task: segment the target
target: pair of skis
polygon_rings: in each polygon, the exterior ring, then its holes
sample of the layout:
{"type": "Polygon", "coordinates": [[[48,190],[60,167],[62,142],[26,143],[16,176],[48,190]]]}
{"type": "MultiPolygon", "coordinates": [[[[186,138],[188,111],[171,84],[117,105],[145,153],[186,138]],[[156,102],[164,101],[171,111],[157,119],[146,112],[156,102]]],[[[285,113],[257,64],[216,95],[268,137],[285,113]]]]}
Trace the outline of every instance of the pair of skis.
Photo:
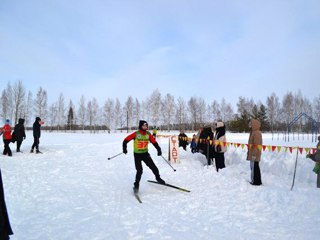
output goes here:
{"type": "MultiPolygon", "coordinates": [[[[163,184],[156,181],[148,180],[148,182],[161,185],[168,187],[170,187],[176,189],[180,191],[186,192],[190,192],[190,190],[183,188],[170,184],[167,183],[163,184]]],[[[136,198],[139,203],[142,203],[142,201],[140,197],[137,189],[133,189],[135,198],[136,198]]]]}

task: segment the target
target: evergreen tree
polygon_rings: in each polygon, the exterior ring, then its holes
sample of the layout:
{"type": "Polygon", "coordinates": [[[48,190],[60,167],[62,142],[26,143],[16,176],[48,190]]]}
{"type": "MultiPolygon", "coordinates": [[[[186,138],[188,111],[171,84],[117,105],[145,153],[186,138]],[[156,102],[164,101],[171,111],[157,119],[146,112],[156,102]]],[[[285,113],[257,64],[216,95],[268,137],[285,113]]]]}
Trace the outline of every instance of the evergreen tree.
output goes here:
{"type": "Polygon", "coordinates": [[[260,121],[261,125],[261,130],[264,131],[268,131],[270,128],[267,115],[266,107],[262,104],[261,103],[258,113],[258,118],[256,118],[260,121]]]}
{"type": "Polygon", "coordinates": [[[68,113],[67,121],[68,129],[71,130],[73,129],[74,121],[74,115],[72,106],[70,106],[68,113]]]}

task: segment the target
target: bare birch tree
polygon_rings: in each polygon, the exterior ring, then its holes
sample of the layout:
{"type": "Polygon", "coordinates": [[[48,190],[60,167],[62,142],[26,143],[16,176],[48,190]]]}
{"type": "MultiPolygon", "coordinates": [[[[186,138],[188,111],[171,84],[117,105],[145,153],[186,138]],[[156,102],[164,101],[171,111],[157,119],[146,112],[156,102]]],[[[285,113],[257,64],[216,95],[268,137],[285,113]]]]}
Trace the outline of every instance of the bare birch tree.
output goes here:
{"type": "Polygon", "coordinates": [[[64,97],[62,93],[60,93],[57,105],[57,111],[58,117],[57,115],[58,127],[58,131],[62,130],[61,129],[62,126],[63,128],[66,124],[65,117],[65,102],[64,97]]]}
{"type": "Polygon", "coordinates": [[[269,97],[268,96],[266,101],[267,111],[267,117],[268,117],[271,128],[272,135],[272,139],[273,141],[274,126],[277,121],[279,116],[280,106],[279,99],[277,95],[273,92],[269,97]]]}
{"type": "Polygon", "coordinates": [[[319,122],[320,122],[320,94],[318,97],[314,98],[313,103],[313,115],[316,121],[319,122]]]}
{"type": "Polygon", "coordinates": [[[80,126],[81,124],[82,131],[84,131],[86,122],[86,108],[85,97],[82,95],[80,99],[78,113],[77,119],[78,119],[80,126]]]}
{"type": "Polygon", "coordinates": [[[185,124],[187,123],[187,108],[185,100],[181,97],[179,97],[177,101],[176,108],[176,116],[177,122],[179,126],[179,129],[184,129],[186,128],[185,124]]]}
{"type": "Polygon", "coordinates": [[[43,89],[40,87],[36,95],[36,99],[34,99],[34,108],[35,114],[41,118],[45,119],[47,114],[47,101],[48,103],[47,91],[43,89]]]}
{"type": "Polygon", "coordinates": [[[17,124],[18,120],[18,118],[21,118],[23,113],[23,105],[25,101],[25,89],[21,81],[18,81],[13,85],[12,90],[13,109],[14,111],[14,125],[17,124]]]}
{"type": "Polygon", "coordinates": [[[108,129],[111,130],[112,128],[113,121],[112,121],[114,118],[114,109],[115,105],[113,100],[109,98],[105,101],[105,103],[103,107],[103,114],[104,122],[108,129]]]}
{"type": "Polygon", "coordinates": [[[174,96],[173,96],[170,94],[166,94],[166,95],[163,100],[162,105],[162,111],[164,124],[167,125],[167,130],[169,131],[171,130],[170,125],[171,127],[173,116],[174,118],[175,107],[175,103],[174,96]]]}
{"type": "Polygon", "coordinates": [[[151,124],[155,125],[153,126],[158,126],[158,125],[160,118],[161,99],[161,94],[157,88],[156,90],[154,90],[150,97],[148,103],[149,101],[149,109],[151,120],[151,124]]]}
{"type": "Polygon", "coordinates": [[[127,99],[126,103],[125,101],[125,106],[124,106],[126,114],[127,127],[128,131],[130,129],[132,129],[133,115],[133,110],[134,106],[133,99],[130,95],[127,99]]]}
{"type": "Polygon", "coordinates": [[[198,125],[197,127],[198,121],[198,109],[197,111],[198,107],[197,100],[195,97],[191,97],[188,102],[188,111],[190,114],[192,125],[192,131],[196,131],[194,130],[197,129],[198,125]]]}

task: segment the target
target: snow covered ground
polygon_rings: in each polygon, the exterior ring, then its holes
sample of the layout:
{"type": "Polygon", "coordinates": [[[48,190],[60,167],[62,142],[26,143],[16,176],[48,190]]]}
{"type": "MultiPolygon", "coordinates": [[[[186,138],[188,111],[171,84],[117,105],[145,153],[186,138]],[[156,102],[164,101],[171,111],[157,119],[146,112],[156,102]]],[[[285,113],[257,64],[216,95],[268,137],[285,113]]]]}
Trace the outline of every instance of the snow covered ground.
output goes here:
{"type": "MultiPolygon", "coordinates": [[[[161,173],[161,177],[168,182],[191,190],[190,194],[147,182],[154,179],[152,172],[145,165],[140,188],[141,204],[133,197],[132,188],[135,172],[132,150],[132,142],[127,145],[129,153],[108,161],[107,158],[122,152],[122,142],[127,133],[101,133],[97,134],[81,133],[50,133],[42,131],[40,149],[44,154],[29,154],[33,134],[29,131],[22,147],[23,153],[14,153],[12,158],[2,156],[0,160],[7,206],[14,234],[10,239],[17,240],[51,240],[149,239],[172,239],[176,240],[199,239],[315,239],[319,236],[320,216],[320,189],[316,189],[316,176],[312,171],[314,164],[311,160],[305,158],[306,153],[299,154],[295,185],[291,191],[296,152],[274,151],[263,151],[261,167],[263,186],[251,186],[248,182],[250,178],[249,162],[245,160],[247,149],[230,147],[225,155],[227,167],[217,173],[214,168],[205,166],[205,157],[199,153],[193,154],[189,151],[179,150],[181,163],[173,166],[178,170],[174,172],[158,155],[152,145],[149,146],[150,152],[161,173]]],[[[263,134],[264,144],[288,146],[315,147],[316,144],[306,137],[295,142],[271,141],[271,134],[263,134]]],[[[247,143],[248,135],[227,133],[227,141],[232,142],[247,143]]],[[[168,139],[159,137],[159,143],[162,148],[163,155],[167,157],[168,139]]]]}

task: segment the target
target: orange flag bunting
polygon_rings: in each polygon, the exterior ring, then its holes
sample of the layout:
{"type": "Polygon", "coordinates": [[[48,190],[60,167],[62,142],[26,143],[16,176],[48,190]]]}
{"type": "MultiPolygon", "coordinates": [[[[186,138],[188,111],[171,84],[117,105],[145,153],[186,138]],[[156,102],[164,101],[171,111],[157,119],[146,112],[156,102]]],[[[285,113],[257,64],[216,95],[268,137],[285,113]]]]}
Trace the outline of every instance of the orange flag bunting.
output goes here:
{"type": "Polygon", "coordinates": [[[258,148],[261,152],[262,148],[262,145],[258,145],[258,148]]]}
{"type": "Polygon", "coordinates": [[[269,144],[267,147],[270,152],[271,150],[271,146],[269,144]]]}
{"type": "Polygon", "coordinates": [[[245,144],[241,144],[242,149],[244,149],[245,144]]]}

